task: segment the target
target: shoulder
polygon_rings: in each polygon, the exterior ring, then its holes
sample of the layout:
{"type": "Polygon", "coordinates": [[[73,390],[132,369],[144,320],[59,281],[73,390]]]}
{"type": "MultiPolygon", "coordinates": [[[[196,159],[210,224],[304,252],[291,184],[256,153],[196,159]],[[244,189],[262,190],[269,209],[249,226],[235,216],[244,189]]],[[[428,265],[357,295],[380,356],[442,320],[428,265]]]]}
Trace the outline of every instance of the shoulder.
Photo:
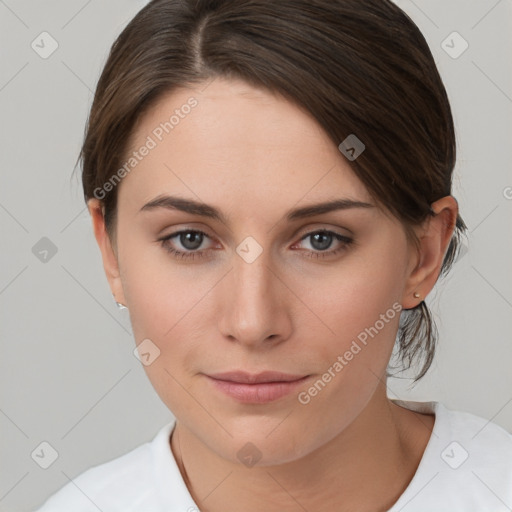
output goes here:
{"type": "Polygon", "coordinates": [[[493,475],[493,480],[499,479],[498,474],[508,477],[503,482],[510,491],[512,496],[512,434],[492,421],[468,412],[451,410],[439,404],[439,408],[445,416],[446,429],[441,430],[441,439],[448,443],[442,454],[443,459],[448,462],[450,458],[458,459],[447,465],[451,467],[460,465],[461,469],[467,463],[466,471],[470,471],[476,476],[493,475]]]}
{"type": "Polygon", "coordinates": [[[512,504],[512,434],[492,421],[468,412],[451,410],[439,403],[438,410],[440,415],[444,417],[444,428],[439,429],[438,451],[441,462],[438,477],[440,491],[447,493],[456,489],[459,496],[452,498],[457,505],[461,504],[466,511],[470,509],[495,512],[510,511],[512,504]]]}
{"type": "Polygon", "coordinates": [[[162,438],[162,433],[170,428],[167,424],[152,441],[141,444],[134,449],[117,458],[93,467],[73,478],[54,494],[48,498],[36,512],[63,512],[71,510],[75,512],[96,512],[100,510],[112,512],[127,512],[139,510],[142,505],[146,509],[157,510],[154,471],[153,446],[158,437],[162,438]]]}
{"type": "Polygon", "coordinates": [[[512,434],[497,424],[472,413],[451,409],[439,402],[409,403],[401,402],[411,408],[417,405],[435,412],[436,417],[432,434],[414,478],[400,499],[391,510],[406,512],[425,512],[433,510],[449,510],[453,512],[476,510],[480,512],[510,512],[512,505],[512,434]]]}
{"type": "Polygon", "coordinates": [[[468,452],[468,458],[471,453],[479,458],[479,460],[489,460],[489,453],[494,453],[499,459],[503,461],[504,466],[512,469],[512,434],[491,420],[485,419],[472,413],[449,409],[442,404],[438,404],[438,413],[444,417],[445,428],[440,432],[446,436],[451,436],[455,441],[459,440],[460,444],[464,443],[468,452]],[[485,453],[485,458],[480,457],[485,453]]]}
{"type": "Polygon", "coordinates": [[[459,410],[453,410],[441,402],[417,402],[398,400],[391,400],[396,404],[414,411],[430,414],[435,414],[435,421],[432,435],[425,454],[431,451],[431,448],[447,448],[449,444],[445,445],[442,443],[456,443],[467,452],[467,461],[471,456],[483,463],[490,459],[490,454],[495,454],[497,459],[503,462],[503,468],[512,469],[512,433],[490,420],[471,413],[459,410]]]}

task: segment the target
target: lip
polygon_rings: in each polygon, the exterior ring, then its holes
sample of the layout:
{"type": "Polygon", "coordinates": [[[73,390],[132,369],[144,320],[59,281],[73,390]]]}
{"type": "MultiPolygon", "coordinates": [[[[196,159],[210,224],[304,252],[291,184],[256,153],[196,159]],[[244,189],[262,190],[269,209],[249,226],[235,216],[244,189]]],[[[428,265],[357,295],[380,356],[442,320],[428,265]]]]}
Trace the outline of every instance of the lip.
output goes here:
{"type": "Polygon", "coordinates": [[[256,374],[252,374],[242,371],[233,371],[214,374],[208,374],[208,376],[214,379],[238,383],[250,384],[276,382],[289,382],[296,381],[305,377],[304,375],[296,375],[275,371],[266,371],[256,374]]]}
{"type": "Polygon", "coordinates": [[[287,395],[304,382],[310,376],[294,375],[280,372],[268,371],[257,374],[251,374],[239,371],[207,375],[206,376],[211,383],[219,390],[231,397],[241,402],[246,403],[260,404],[274,401],[287,395]]]}

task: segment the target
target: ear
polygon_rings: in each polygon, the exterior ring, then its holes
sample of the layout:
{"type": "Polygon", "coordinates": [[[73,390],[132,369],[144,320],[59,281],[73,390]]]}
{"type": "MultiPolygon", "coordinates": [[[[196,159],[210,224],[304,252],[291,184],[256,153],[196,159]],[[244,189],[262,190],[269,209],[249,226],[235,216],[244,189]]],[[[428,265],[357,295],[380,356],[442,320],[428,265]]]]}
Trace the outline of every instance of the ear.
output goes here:
{"type": "Polygon", "coordinates": [[[87,201],[87,206],[92,219],[93,228],[95,237],[101,252],[104,270],[112,293],[116,301],[126,305],[121,279],[117,256],[105,228],[104,217],[104,208],[102,203],[96,198],[92,198],[87,201]]]}
{"type": "Polygon", "coordinates": [[[458,212],[458,204],[453,196],[445,196],[432,204],[431,207],[435,215],[427,219],[416,231],[419,241],[419,250],[416,258],[412,259],[412,267],[408,271],[408,276],[402,299],[402,305],[404,309],[410,309],[416,307],[430,292],[434,286],[439,276],[442,264],[454,231],[458,212]],[[420,297],[414,297],[415,292],[420,297]]]}

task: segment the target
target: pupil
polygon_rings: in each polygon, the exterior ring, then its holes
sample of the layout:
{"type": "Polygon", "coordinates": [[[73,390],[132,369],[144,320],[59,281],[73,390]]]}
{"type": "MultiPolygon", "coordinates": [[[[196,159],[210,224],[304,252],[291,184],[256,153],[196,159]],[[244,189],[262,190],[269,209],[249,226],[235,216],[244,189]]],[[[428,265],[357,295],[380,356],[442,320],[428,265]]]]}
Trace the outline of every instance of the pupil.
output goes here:
{"type": "Polygon", "coordinates": [[[203,234],[195,232],[188,232],[180,235],[180,243],[186,248],[190,250],[194,250],[201,246],[203,234]]]}
{"type": "Polygon", "coordinates": [[[313,235],[313,241],[314,241],[312,245],[318,250],[320,250],[327,249],[330,245],[332,240],[332,235],[325,233],[317,233],[313,235]],[[320,242],[319,244],[317,243],[320,238],[320,242]],[[322,241],[322,236],[323,238],[323,244],[322,241]]]}

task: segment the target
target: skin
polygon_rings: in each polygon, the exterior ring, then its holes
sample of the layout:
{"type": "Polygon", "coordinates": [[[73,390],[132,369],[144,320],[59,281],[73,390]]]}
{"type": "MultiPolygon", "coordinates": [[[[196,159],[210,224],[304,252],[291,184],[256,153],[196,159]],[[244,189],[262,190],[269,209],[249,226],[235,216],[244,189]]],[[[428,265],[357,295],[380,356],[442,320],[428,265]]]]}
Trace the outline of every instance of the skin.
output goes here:
{"type": "MultiPolygon", "coordinates": [[[[253,374],[268,369],[312,377],[297,391],[308,389],[348,349],[354,339],[396,303],[411,309],[433,289],[454,228],[458,203],[449,195],[431,205],[437,215],[415,230],[420,238],[419,252],[407,239],[402,224],[375,203],[337,148],[309,114],[283,98],[239,81],[217,79],[204,90],[204,85],[176,90],[160,100],[135,126],[131,149],[140,147],[150,133],[193,95],[199,103],[119,184],[116,240],[110,240],[105,231],[100,200],[91,199],[88,204],[106,275],[115,298],[128,307],[137,345],[147,337],[160,349],[160,356],[144,369],[160,397],[178,420],[169,443],[190,493],[202,511],[366,511],[387,510],[404,491],[416,471],[432,431],[435,417],[410,411],[392,403],[386,396],[385,372],[397,332],[399,315],[388,321],[373,339],[306,405],[299,403],[296,392],[266,404],[243,404],[215,389],[203,374],[241,369],[253,374]],[[226,223],[174,210],[139,211],[143,205],[164,192],[216,206],[228,218],[226,223]],[[176,259],[157,239],[185,229],[200,229],[208,234],[195,252],[211,249],[204,258],[176,259]],[[289,209],[339,198],[370,202],[374,207],[335,211],[288,223],[284,218],[289,209]],[[354,243],[346,246],[335,238],[326,249],[305,235],[321,228],[354,238],[354,243]],[[250,235],[264,250],[251,264],[238,255],[235,249],[250,235]],[[252,468],[241,463],[236,454],[248,441],[256,446],[262,457],[252,468]],[[306,256],[339,249],[338,253],[323,259],[306,256]]],[[[180,241],[179,235],[168,243],[177,250],[193,252],[180,241]]]]}

